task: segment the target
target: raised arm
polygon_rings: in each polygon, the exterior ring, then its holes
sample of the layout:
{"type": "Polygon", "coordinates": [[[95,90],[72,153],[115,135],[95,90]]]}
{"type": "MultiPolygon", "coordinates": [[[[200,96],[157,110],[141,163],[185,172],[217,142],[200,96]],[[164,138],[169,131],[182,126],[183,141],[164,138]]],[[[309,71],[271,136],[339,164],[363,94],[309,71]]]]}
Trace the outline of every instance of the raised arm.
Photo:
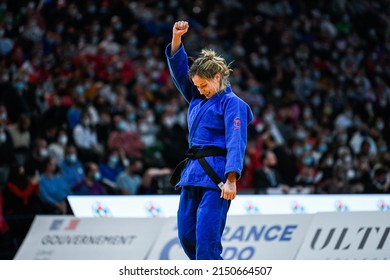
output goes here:
{"type": "Polygon", "coordinates": [[[193,96],[199,94],[196,88],[190,80],[188,76],[189,69],[188,62],[188,57],[185,51],[184,46],[182,43],[181,38],[187,32],[189,27],[188,22],[184,21],[178,21],[174,24],[173,29],[172,42],[167,47],[165,52],[167,59],[168,65],[173,82],[177,88],[186,100],[188,102],[190,102],[193,96]]]}
{"type": "Polygon", "coordinates": [[[189,28],[189,25],[187,21],[178,21],[174,24],[172,32],[172,37],[171,52],[170,54],[171,56],[180,48],[181,44],[181,37],[185,34],[186,34],[189,28]]]}

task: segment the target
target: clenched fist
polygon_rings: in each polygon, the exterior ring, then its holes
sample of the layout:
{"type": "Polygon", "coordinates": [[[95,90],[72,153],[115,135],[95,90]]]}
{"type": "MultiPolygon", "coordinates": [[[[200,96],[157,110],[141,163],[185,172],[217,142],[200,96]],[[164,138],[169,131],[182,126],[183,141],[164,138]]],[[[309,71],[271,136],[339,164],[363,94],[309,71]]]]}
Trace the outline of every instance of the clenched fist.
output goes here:
{"type": "Polygon", "coordinates": [[[180,37],[186,33],[187,33],[189,26],[188,22],[186,21],[178,21],[174,24],[173,29],[173,36],[178,36],[180,37]]]}

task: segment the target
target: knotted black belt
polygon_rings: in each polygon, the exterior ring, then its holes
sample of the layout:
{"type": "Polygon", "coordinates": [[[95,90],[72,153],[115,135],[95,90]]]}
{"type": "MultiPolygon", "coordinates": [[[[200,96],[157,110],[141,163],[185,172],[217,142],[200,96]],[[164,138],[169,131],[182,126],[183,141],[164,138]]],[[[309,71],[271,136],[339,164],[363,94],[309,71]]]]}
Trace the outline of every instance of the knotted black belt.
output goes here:
{"type": "Polygon", "coordinates": [[[224,184],[223,180],[219,177],[206,160],[205,157],[212,156],[226,156],[227,153],[225,149],[220,148],[216,147],[208,147],[210,148],[201,149],[191,148],[185,152],[186,158],[178,164],[172,174],[170,179],[170,183],[175,187],[179,181],[183,170],[188,160],[193,159],[197,159],[200,164],[206,173],[221,190],[224,184]]]}

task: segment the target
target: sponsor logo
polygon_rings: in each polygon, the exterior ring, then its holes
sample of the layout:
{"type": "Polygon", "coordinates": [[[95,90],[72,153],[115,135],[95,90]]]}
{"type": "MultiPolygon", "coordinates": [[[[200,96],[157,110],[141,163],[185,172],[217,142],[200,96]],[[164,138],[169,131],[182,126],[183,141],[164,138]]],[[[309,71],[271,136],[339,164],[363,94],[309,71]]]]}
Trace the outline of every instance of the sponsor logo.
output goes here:
{"type": "Polygon", "coordinates": [[[245,207],[245,212],[248,214],[255,214],[260,213],[260,210],[258,206],[253,203],[249,201],[247,202],[246,203],[244,207],[245,207]]]}
{"type": "Polygon", "coordinates": [[[390,211],[390,204],[383,200],[379,200],[377,203],[378,209],[380,211],[390,211]]]}
{"type": "Polygon", "coordinates": [[[389,239],[390,227],[382,227],[378,226],[372,227],[368,227],[360,226],[362,227],[347,228],[349,227],[338,228],[334,227],[325,229],[323,228],[318,228],[315,232],[310,244],[310,249],[320,251],[326,248],[332,250],[362,250],[367,247],[378,250],[382,250],[388,243],[387,240],[389,239]]]}
{"type": "Polygon", "coordinates": [[[145,206],[145,209],[150,217],[161,217],[162,215],[162,211],[160,207],[152,202],[147,202],[145,206]]]}
{"type": "Polygon", "coordinates": [[[107,206],[100,202],[96,202],[92,204],[92,208],[93,216],[96,217],[111,217],[112,215],[110,210],[107,206]]]}
{"type": "Polygon", "coordinates": [[[290,204],[292,212],[295,213],[306,213],[306,209],[305,208],[302,204],[297,201],[292,201],[290,204]]]}
{"type": "MultiPolygon", "coordinates": [[[[295,235],[299,225],[295,224],[288,224],[284,225],[280,224],[272,224],[268,225],[253,225],[252,226],[240,225],[234,227],[226,226],[222,237],[223,247],[222,258],[226,260],[231,260],[235,259],[240,260],[249,260],[254,258],[258,247],[254,245],[260,242],[269,243],[277,243],[286,244],[293,241],[295,235]]],[[[168,240],[162,249],[159,258],[162,260],[174,259],[175,257],[184,254],[183,250],[177,237],[168,240]]],[[[176,232],[177,228],[172,229],[176,232]]]]}
{"type": "Polygon", "coordinates": [[[348,212],[349,210],[349,208],[347,204],[340,200],[339,200],[335,202],[335,210],[338,212],[348,212]]]}

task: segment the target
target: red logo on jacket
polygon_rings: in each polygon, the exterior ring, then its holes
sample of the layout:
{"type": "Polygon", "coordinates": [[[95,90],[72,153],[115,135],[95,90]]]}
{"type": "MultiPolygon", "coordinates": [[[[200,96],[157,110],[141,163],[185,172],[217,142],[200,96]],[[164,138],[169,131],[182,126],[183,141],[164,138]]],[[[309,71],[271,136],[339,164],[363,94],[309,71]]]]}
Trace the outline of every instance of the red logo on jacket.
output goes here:
{"type": "Polygon", "coordinates": [[[239,130],[241,127],[241,123],[240,119],[236,118],[238,119],[234,119],[234,130],[239,130]]]}

